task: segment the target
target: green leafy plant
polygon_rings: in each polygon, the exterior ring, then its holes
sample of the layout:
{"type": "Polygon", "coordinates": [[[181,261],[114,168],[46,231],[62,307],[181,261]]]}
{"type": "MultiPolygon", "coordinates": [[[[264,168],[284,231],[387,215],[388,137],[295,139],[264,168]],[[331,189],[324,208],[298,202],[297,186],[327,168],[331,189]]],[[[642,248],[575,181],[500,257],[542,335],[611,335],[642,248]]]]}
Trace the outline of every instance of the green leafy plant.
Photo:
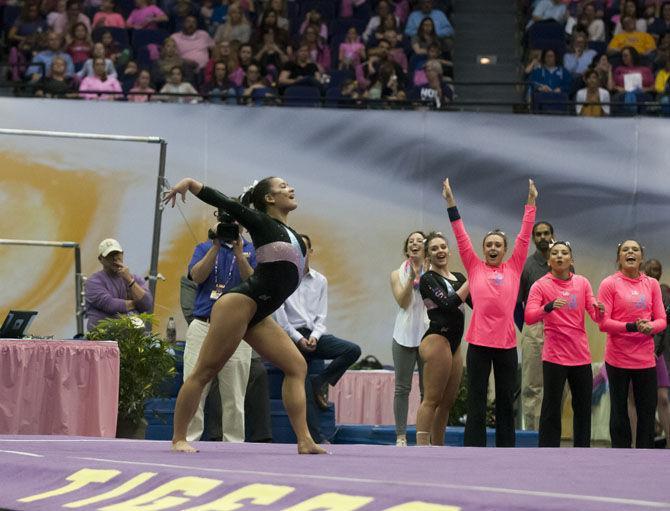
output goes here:
{"type": "Polygon", "coordinates": [[[113,340],[119,344],[120,356],[119,407],[118,405],[119,420],[124,420],[134,424],[140,424],[143,418],[145,401],[160,394],[160,388],[165,379],[175,375],[175,360],[170,350],[173,346],[157,334],[148,330],[144,325],[153,326],[154,318],[151,313],[129,316],[121,316],[100,321],[95,328],[87,333],[87,340],[113,340]]]}

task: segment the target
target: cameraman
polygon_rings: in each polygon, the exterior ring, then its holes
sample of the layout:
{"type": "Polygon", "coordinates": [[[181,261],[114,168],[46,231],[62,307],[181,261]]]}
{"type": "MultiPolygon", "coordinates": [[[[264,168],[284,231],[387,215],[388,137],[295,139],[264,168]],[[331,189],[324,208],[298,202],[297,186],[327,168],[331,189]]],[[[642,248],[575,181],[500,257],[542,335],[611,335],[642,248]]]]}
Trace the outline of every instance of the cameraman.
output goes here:
{"type": "MultiPolygon", "coordinates": [[[[184,355],[184,381],[195,367],[202,344],[208,332],[211,309],[215,301],[224,293],[233,288],[253,274],[256,262],[253,245],[241,236],[239,227],[226,212],[219,210],[216,214],[219,221],[215,230],[210,229],[208,241],[197,245],[189,265],[188,277],[198,285],[193,312],[193,320],[188,327],[184,355]]],[[[222,440],[230,442],[243,442],[245,437],[244,416],[245,393],[249,377],[251,354],[251,347],[243,341],[217,376],[221,398],[222,416],[222,440]]],[[[202,435],[204,427],[204,406],[211,384],[204,389],[195,415],[189,425],[187,435],[187,441],[198,441],[202,435]]]]}

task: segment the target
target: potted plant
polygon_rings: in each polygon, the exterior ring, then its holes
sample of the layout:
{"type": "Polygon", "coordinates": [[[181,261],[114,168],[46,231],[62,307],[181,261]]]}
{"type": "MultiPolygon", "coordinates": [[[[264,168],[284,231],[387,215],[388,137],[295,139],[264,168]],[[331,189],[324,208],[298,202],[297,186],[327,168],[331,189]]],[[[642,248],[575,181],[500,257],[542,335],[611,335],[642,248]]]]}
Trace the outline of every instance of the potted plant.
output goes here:
{"type": "Polygon", "coordinates": [[[157,396],[160,392],[161,384],[175,373],[175,362],[171,348],[171,344],[149,329],[154,323],[153,314],[140,314],[138,315],[125,315],[100,321],[87,335],[88,340],[112,340],[117,342],[120,352],[120,370],[117,437],[126,438],[143,438],[146,425],[144,418],[144,405],[146,400],[157,396]]]}

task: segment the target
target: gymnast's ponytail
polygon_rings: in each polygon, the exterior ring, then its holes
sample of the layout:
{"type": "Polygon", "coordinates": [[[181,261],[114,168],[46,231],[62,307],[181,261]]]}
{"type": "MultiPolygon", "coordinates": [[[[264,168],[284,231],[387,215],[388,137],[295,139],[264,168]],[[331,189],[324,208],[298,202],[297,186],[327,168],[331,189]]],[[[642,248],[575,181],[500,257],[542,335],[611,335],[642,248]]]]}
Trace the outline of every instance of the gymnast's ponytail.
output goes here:
{"type": "Polygon", "coordinates": [[[266,212],[267,208],[267,204],[265,201],[265,197],[271,190],[271,182],[275,177],[271,176],[265,178],[260,181],[256,181],[249,187],[244,187],[244,193],[239,198],[240,202],[247,207],[251,206],[255,209],[262,212],[266,212]]]}

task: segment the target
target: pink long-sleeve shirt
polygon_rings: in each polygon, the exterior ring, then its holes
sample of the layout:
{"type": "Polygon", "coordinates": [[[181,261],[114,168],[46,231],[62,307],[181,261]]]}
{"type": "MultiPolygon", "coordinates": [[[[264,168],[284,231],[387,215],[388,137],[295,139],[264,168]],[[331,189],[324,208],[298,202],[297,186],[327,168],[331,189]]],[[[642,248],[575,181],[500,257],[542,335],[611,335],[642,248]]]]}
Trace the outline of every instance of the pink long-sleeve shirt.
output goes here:
{"type": "Polygon", "coordinates": [[[661,332],[667,325],[665,309],[663,304],[661,290],[658,281],[643,274],[636,278],[629,278],[619,271],[604,279],[599,288],[598,299],[606,307],[600,326],[600,330],[607,333],[607,340],[605,350],[605,361],[612,366],[627,369],[644,369],[656,366],[653,336],[637,332],[627,332],[626,323],[632,323],[639,319],[650,319],[654,334],[661,332]]]}
{"type": "Polygon", "coordinates": [[[456,238],[461,259],[468,274],[473,305],[473,314],[465,338],[468,343],[482,346],[506,349],[517,347],[513,315],[519,289],[520,277],[527,254],[536,211],[536,206],[526,205],[521,228],[515,241],[513,253],[509,259],[497,267],[491,266],[477,256],[461,219],[452,222],[452,227],[456,238]]]}
{"type": "Polygon", "coordinates": [[[567,366],[591,364],[591,356],[584,324],[586,310],[594,321],[598,321],[595,305],[596,301],[590,284],[586,278],[580,275],[571,274],[569,279],[562,280],[549,273],[533,284],[530,290],[525,311],[525,322],[530,325],[542,320],[544,324],[544,343],[542,357],[544,361],[567,366]],[[543,308],[549,303],[560,298],[565,299],[568,303],[560,308],[547,313],[543,308]]]}

